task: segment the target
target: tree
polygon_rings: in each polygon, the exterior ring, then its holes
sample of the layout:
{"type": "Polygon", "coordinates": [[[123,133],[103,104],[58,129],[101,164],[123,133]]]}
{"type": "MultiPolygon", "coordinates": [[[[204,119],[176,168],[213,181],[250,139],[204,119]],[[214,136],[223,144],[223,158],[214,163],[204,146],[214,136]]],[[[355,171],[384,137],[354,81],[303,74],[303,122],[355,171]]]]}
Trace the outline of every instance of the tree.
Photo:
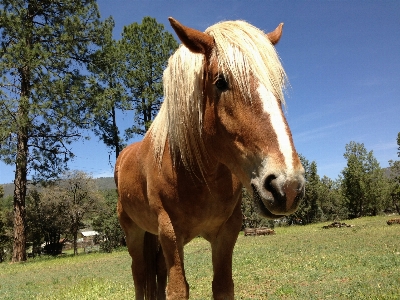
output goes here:
{"type": "Polygon", "coordinates": [[[2,185],[0,185],[0,263],[5,261],[12,248],[11,246],[12,242],[12,237],[11,233],[12,229],[12,220],[11,216],[12,212],[6,205],[7,201],[4,202],[4,190],[2,185]]]}
{"type": "Polygon", "coordinates": [[[385,176],[384,171],[377,160],[373,155],[373,151],[369,151],[367,158],[367,185],[368,189],[367,200],[367,214],[375,216],[386,209],[390,204],[389,178],[385,176]]]}
{"type": "Polygon", "coordinates": [[[36,179],[55,178],[65,168],[68,161],[73,155],[68,145],[81,136],[79,129],[88,126],[88,115],[85,106],[85,91],[84,87],[85,79],[82,72],[96,46],[102,43],[102,39],[109,26],[109,22],[100,23],[96,0],[39,1],[35,0],[0,0],[0,75],[0,159],[6,163],[15,165],[14,217],[14,241],[12,261],[26,261],[25,240],[25,207],[26,189],[28,173],[32,171],[36,179]]]}
{"type": "Polygon", "coordinates": [[[332,221],[346,219],[348,216],[348,212],[346,207],[344,206],[340,180],[333,180],[326,176],[325,176],[320,180],[319,203],[319,207],[321,208],[323,215],[321,221],[332,220],[332,221]]]}
{"type": "Polygon", "coordinates": [[[114,249],[121,245],[121,241],[124,237],[124,234],[120,226],[115,210],[117,203],[118,196],[116,190],[107,190],[102,193],[104,198],[104,202],[100,209],[97,211],[92,223],[93,229],[99,233],[98,237],[100,244],[101,249],[106,252],[110,252],[114,249]]]}
{"type": "Polygon", "coordinates": [[[399,158],[400,156],[400,133],[399,131],[397,138],[398,152],[397,153],[399,158]]]}
{"type": "Polygon", "coordinates": [[[342,172],[343,178],[342,184],[343,186],[343,193],[346,200],[346,204],[349,211],[349,215],[351,218],[369,215],[377,215],[384,207],[387,200],[387,193],[388,191],[383,172],[374,156],[372,151],[368,152],[363,144],[357,143],[353,141],[346,145],[346,151],[343,156],[347,159],[347,165],[342,172]]]}
{"type": "Polygon", "coordinates": [[[13,226],[12,217],[12,211],[10,210],[1,210],[0,213],[0,263],[5,261],[8,260],[12,249],[12,230],[13,226]]]}
{"type": "Polygon", "coordinates": [[[136,134],[143,135],[149,128],[162,103],[163,90],[162,77],[164,69],[166,68],[168,59],[177,48],[178,44],[170,33],[164,30],[164,26],[151,17],[144,17],[141,24],[135,23],[124,27],[121,40],[118,44],[123,56],[122,60],[124,64],[122,77],[125,85],[129,92],[130,109],[134,109],[134,125],[129,128],[125,131],[127,140],[136,134]]]}
{"type": "MultiPolygon", "coordinates": [[[[40,245],[45,241],[45,253],[52,255],[60,254],[62,250],[61,237],[71,235],[74,242],[74,254],[77,254],[77,240],[79,230],[88,227],[91,218],[101,210],[103,198],[98,192],[94,181],[90,176],[83,172],[79,171],[65,172],[60,179],[45,186],[40,188],[40,191],[34,189],[30,191],[27,197],[27,238],[33,245],[33,254],[40,253],[40,245]]],[[[116,219],[115,207],[113,212],[116,219]]]]}
{"type": "Polygon", "coordinates": [[[124,58],[119,43],[112,39],[111,33],[106,35],[104,45],[92,55],[92,63],[88,66],[91,73],[91,99],[93,99],[92,109],[94,113],[94,132],[111,150],[115,152],[116,159],[125,145],[123,139],[120,135],[120,131],[117,124],[117,111],[124,111],[128,109],[127,94],[123,82],[123,76],[124,58]]]}
{"type": "Polygon", "coordinates": [[[88,224],[84,222],[95,212],[97,211],[102,198],[100,194],[98,193],[96,185],[93,179],[85,173],[81,171],[66,172],[57,185],[61,190],[57,197],[61,200],[63,213],[69,232],[73,236],[74,251],[74,255],[78,255],[77,246],[77,242],[79,230],[88,227],[88,224]]]}
{"type": "Polygon", "coordinates": [[[305,187],[305,194],[301,202],[298,210],[294,213],[293,217],[296,218],[301,219],[303,224],[309,224],[315,222],[320,221],[322,216],[322,212],[319,205],[320,193],[320,181],[319,176],[317,173],[317,165],[315,161],[309,162],[304,156],[300,155],[300,159],[303,166],[305,170],[305,178],[306,182],[305,187]]]}
{"type": "MultiPolygon", "coordinates": [[[[395,208],[398,214],[400,214],[400,160],[395,161],[391,160],[389,161],[389,165],[390,175],[389,173],[390,194],[392,202],[392,204],[395,208]]],[[[397,138],[397,143],[399,152],[398,153],[398,157],[400,157],[400,133],[399,131],[397,138]]]]}
{"type": "Polygon", "coordinates": [[[366,180],[366,168],[365,164],[367,155],[367,152],[363,144],[352,142],[346,145],[346,152],[344,156],[347,160],[347,167],[342,171],[343,179],[343,191],[350,217],[358,217],[364,215],[364,205],[366,200],[365,198],[367,193],[366,180]]]}
{"type": "Polygon", "coordinates": [[[241,208],[243,216],[242,227],[242,229],[247,228],[251,228],[264,227],[274,228],[274,224],[272,220],[269,220],[265,218],[260,216],[258,209],[254,203],[254,201],[245,188],[243,188],[242,191],[242,199],[241,208]]]}
{"type": "Polygon", "coordinates": [[[120,41],[114,41],[110,35],[105,36],[105,42],[103,47],[93,54],[89,69],[92,73],[91,83],[91,90],[93,102],[92,109],[95,114],[95,123],[94,132],[115,154],[116,159],[125,146],[125,142],[137,134],[143,135],[148,129],[161,104],[163,94],[162,75],[169,58],[178,45],[171,34],[164,30],[164,25],[157,23],[154,18],[144,17],[142,24],[134,23],[125,27],[120,41]],[[117,123],[117,112],[124,113],[131,110],[135,111],[133,125],[125,130],[125,137],[121,137],[121,130],[117,123]]]}
{"type": "Polygon", "coordinates": [[[53,255],[57,255],[61,253],[62,249],[62,244],[60,244],[61,235],[68,233],[68,221],[65,210],[64,194],[57,184],[54,183],[40,189],[40,193],[37,189],[30,190],[27,196],[27,225],[26,232],[27,240],[32,243],[32,255],[41,254],[41,246],[44,242],[45,244],[44,250],[46,254],[53,255]]]}
{"type": "MultiPolygon", "coordinates": [[[[43,239],[43,229],[48,223],[44,221],[42,210],[42,205],[39,192],[35,189],[29,191],[26,198],[26,212],[27,210],[26,219],[26,239],[32,243],[32,255],[41,254],[41,246],[43,239]]],[[[52,219],[51,223],[54,221],[52,219]]]]}
{"type": "Polygon", "coordinates": [[[392,204],[396,210],[399,215],[400,213],[400,161],[391,161],[393,160],[389,161],[390,170],[389,179],[390,185],[389,190],[390,188],[390,195],[392,202],[392,204]]]}

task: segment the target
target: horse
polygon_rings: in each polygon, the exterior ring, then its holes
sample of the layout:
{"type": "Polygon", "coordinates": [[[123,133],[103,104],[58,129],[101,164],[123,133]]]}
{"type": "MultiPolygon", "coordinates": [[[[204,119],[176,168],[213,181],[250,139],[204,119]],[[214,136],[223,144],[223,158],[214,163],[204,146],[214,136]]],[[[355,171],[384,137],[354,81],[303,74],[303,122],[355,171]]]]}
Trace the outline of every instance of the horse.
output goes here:
{"type": "Polygon", "coordinates": [[[284,94],[287,78],[274,46],[280,39],[282,32],[282,24],[268,34],[244,21],[228,21],[217,23],[203,32],[185,26],[173,18],[168,20],[182,43],[170,58],[163,74],[164,100],[159,112],[142,141],[131,144],[120,153],[115,166],[115,178],[118,194],[117,210],[119,221],[125,233],[128,251],[132,259],[132,272],[136,299],[189,299],[189,286],[185,276],[184,261],[184,245],[197,236],[205,238],[211,245],[213,270],[212,291],[214,299],[234,299],[234,283],[232,277],[232,260],[233,250],[242,225],[241,198],[242,186],[249,191],[261,215],[273,219],[294,213],[304,193],[304,170],[294,146],[292,136],[283,112],[284,94]]]}

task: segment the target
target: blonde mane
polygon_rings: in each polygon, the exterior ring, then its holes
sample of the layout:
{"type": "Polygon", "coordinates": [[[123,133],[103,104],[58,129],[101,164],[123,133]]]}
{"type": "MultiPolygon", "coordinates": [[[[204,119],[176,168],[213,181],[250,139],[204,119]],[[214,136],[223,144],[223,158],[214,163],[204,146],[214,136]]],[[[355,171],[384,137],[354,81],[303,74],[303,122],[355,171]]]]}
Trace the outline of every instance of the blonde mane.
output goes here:
{"type": "MultiPolygon", "coordinates": [[[[207,157],[206,151],[201,136],[203,115],[204,55],[190,52],[185,46],[181,45],[177,51],[171,56],[163,75],[164,95],[164,102],[149,131],[154,145],[155,157],[160,164],[168,141],[170,153],[175,165],[179,159],[188,170],[194,170],[197,165],[202,175],[207,157]]],[[[277,97],[284,104],[284,91],[286,80],[286,76],[274,47],[263,32],[257,28],[243,21],[226,21],[211,26],[205,32],[214,37],[215,45],[211,59],[217,59],[219,71],[227,80],[231,89],[225,93],[234,101],[239,98],[232,96],[238,92],[247,101],[253,101],[250,89],[250,80],[255,78],[277,97]]]]}

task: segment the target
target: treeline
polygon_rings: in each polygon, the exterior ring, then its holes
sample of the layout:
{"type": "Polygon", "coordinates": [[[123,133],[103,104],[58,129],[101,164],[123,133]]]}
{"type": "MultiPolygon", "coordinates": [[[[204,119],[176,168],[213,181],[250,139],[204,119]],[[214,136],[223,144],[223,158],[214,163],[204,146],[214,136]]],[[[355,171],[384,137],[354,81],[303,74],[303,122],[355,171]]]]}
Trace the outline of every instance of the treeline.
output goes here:
{"type": "MultiPolygon", "coordinates": [[[[306,182],[305,195],[298,210],[293,214],[285,218],[286,224],[307,224],[332,220],[341,220],[366,216],[374,216],[385,213],[395,213],[400,214],[400,161],[389,161],[389,168],[381,168],[372,151],[368,151],[362,143],[351,142],[345,146],[344,156],[347,161],[346,167],[342,170],[338,179],[333,180],[325,176],[321,178],[318,174],[316,162],[307,160],[304,156],[299,156],[305,169],[305,176],[306,182]]],[[[273,226],[273,224],[259,217],[251,199],[245,191],[242,206],[244,217],[243,227],[257,227],[266,225],[273,226]]],[[[398,157],[400,157],[400,131],[397,138],[398,150],[398,157]]]]}
{"type": "MultiPolygon", "coordinates": [[[[26,235],[28,254],[34,256],[44,254],[55,255],[60,253],[61,240],[65,238],[73,243],[74,255],[78,253],[78,243],[79,232],[83,229],[93,229],[100,234],[95,238],[103,251],[110,252],[123,243],[124,234],[119,225],[116,212],[117,194],[115,189],[107,190],[98,190],[95,180],[82,171],[65,172],[60,179],[39,187],[30,189],[26,201],[26,235]]],[[[11,259],[13,234],[13,219],[12,196],[3,198],[1,194],[2,189],[0,185],[0,262],[11,259]]]]}

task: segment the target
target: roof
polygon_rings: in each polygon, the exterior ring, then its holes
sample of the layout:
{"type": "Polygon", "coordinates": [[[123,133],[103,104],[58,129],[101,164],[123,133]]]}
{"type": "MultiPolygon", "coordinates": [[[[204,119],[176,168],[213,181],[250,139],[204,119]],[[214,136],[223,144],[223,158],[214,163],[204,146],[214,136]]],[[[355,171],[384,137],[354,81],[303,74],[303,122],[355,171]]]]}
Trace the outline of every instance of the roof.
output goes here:
{"type": "Polygon", "coordinates": [[[81,232],[81,234],[85,237],[94,236],[100,234],[96,231],[84,231],[86,232],[81,232]]]}

